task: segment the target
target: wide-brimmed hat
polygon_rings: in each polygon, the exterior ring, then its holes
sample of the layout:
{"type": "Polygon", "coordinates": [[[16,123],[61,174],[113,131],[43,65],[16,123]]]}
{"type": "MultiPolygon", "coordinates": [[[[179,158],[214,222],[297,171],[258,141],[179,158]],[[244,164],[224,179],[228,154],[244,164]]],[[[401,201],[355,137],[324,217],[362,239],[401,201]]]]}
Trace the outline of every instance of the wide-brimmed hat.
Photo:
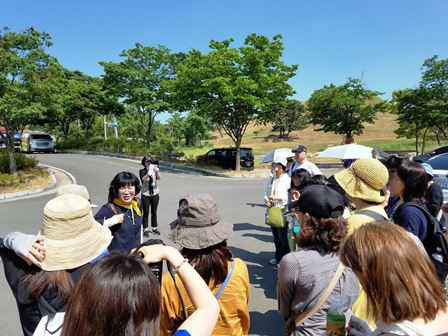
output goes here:
{"type": "Polygon", "coordinates": [[[335,218],[343,215],[344,209],[344,197],[339,193],[330,187],[325,185],[311,185],[306,187],[298,199],[290,204],[289,208],[298,208],[300,211],[305,212],[316,218],[335,218]]]}
{"type": "Polygon", "coordinates": [[[72,194],[80,196],[86,199],[90,202],[92,208],[98,206],[94,204],[91,201],[89,193],[87,189],[84,185],[71,184],[67,184],[58,188],[56,193],[58,197],[59,196],[66,194],[72,194]]]}
{"type": "Polygon", "coordinates": [[[193,194],[184,198],[179,201],[179,207],[177,212],[178,216],[176,220],[169,224],[169,232],[167,232],[167,237],[174,242],[180,244],[182,247],[197,250],[209,247],[217,244],[229,238],[233,232],[233,224],[227,222],[222,219],[218,212],[216,203],[209,194],[193,194]]]}
{"type": "Polygon", "coordinates": [[[386,186],[389,176],[387,168],[377,159],[369,158],[357,159],[349,168],[335,174],[334,176],[339,185],[341,186],[350,197],[364,200],[369,202],[380,203],[384,201],[385,197],[381,194],[381,190],[386,186]]]}
{"type": "Polygon", "coordinates": [[[42,227],[38,234],[38,238],[44,238],[44,244],[46,251],[44,260],[37,265],[45,271],[67,270],[76,268],[85,264],[97,257],[108,247],[112,239],[110,230],[96,222],[93,216],[89,202],[84,198],[80,196],[72,194],[67,194],[57,197],[49,201],[45,206],[43,214],[43,220],[42,227]]]}

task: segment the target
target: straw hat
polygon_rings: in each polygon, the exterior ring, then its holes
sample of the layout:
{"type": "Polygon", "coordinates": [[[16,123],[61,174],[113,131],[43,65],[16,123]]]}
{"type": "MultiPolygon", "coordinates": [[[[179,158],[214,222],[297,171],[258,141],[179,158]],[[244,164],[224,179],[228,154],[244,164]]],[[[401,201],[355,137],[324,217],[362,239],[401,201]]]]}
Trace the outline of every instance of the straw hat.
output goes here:
{"type": "Polygon", "coordinates": [[[363,199],[362,200],[376,203],[380,203],[384,201],[385,197],[381,195],[380,191],[386,186],[389,175],[387,169],[379,160],[371,158],[357,159],[349,168],[335,174],[334,176],[339,185],[343,188],[348,195],[353,198],[363,199]]]}
{"type": "Polygon", "coordinates": [[[44,244],[46,251],[44,260],[37,265],[45,271],[67,270],[76,268],[85,264],[92,260],[102,253],[109,245],[112,239],[110,231],[95,221],[91,210],[90,203],[84,198],[80,196],[72,194],[67,194],[57,197],[49,201],[44,208],[42,227],[37,236],[44,238],[44,244]]]}
{"type": "Polygon", "coordinates": [[[62,186],[57,189],[57,196],[60,196],[66,194],[72,194],[80,196],[88,200],[91,204],[92,209],[93,208],[98,206],[96,205],[91,202],[89,193],[87,189],[84,185],[71,184],[67,184],[62,186]]]}
{"type": "Polygon", "coordinates": [[[179,201],[178,218],[169,225],[169,231],[166,236],[174,242],[180,244],[182,247],[197,250],[209,247],[217,244],[229,238],[233,232],[233,224],[227,222],[222,219],[218,213],[216,204],[212,197],[208,194],[194,194],[186,197],[179,201]]]}

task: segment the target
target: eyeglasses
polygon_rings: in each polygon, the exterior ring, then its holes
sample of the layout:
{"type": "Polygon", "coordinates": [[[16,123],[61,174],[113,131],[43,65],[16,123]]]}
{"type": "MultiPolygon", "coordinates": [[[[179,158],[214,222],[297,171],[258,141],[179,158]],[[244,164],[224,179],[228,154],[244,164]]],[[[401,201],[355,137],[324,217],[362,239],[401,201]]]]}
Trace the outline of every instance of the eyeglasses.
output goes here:
{"type": "Polygon", "coordinates": [[[135,190],[135,186],[133,185],[127,185],[120,187],[118,190],[122,192],[127,191],[125,190],[131,191],[135,190]]]}

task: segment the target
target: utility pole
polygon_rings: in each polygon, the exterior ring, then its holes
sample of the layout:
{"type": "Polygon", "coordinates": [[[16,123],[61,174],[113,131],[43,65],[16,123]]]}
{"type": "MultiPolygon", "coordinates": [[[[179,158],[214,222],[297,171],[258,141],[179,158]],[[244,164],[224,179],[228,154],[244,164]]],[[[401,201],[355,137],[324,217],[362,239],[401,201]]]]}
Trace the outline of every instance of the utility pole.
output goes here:
{"type": "Polygon", "coordinates": [[[104,114],[104,138],[106,142],[107,139],[107,126],[106,117],[104,114]]]}
{"type": "Polygon", "coordinates": [[[118,140],[118,127],[117,120],[115,116],[113,116],[114,120],[114,127],[113,125],[114,129],[115,136],[118,140]]]}

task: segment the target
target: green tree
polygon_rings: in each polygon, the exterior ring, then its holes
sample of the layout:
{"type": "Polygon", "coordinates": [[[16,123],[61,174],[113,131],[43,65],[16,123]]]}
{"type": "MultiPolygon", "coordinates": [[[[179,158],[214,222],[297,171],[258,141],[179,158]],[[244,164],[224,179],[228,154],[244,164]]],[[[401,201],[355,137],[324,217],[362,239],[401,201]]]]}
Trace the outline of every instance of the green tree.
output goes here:
{"type": "Polygon", "coordinates": [[[107,87],[121,97],[126,105],[135,107],[139,113],[146,115],[146,141],[148,146],[150,146],[151,140],[151,131],[157,114],[161,112],[171,110],[169,91],[167,87],[168,82],[173,79],[175,74],[173,64],[175,60],[175,56],[171,54],[169,49],[163,46],[153,47],[145,47],[137,43],[133,49],[125,50],[119,55],[125,59],[120,63],[106,62],[100,62],[105,71],[105,75],[104,80],[107,87]]]}
{"type": "Polygon", "coordinates": [[[181,110],[194,110],[208,119],[211,123],[221,127],[234,143],[236,148],[236,170],[240,169],[240,149],[243,136],[250,122],[271,120],[275,117],[271,114],[275,107],[282,106],[286,103],[286,98],[294,93],[293,88],[288,84],[288,80],[293,77],[297,69],[297,65],[287,66],[281,60],[284,47],[281,35],[275,35],[271,41],[268,37],[252,34],[246,37],[244,45],[239,48],[231,48],[232,39],[210,42],[210,52],[204,54],[195,49],[189,52],[176,68],[177,74],[173,92],[173,99],[181,110]]]}
{"type": "Polygon", "coordinates": [[[422,151],[424,151],[426,135],[431,126],[432,121],[427,118],[427,105],[428,91],[422,88],[416,89],[406,89],[393,92],[393,96],[392,100],[393,110],[397,115],[397,121],[400,127],[395,132],[399,137],[414,138],[415,142],[415,148],[417,155],[419,152],[419,142],[422,138],[422,151]]]}
{"type": "Polygon", "coordinates": [[[185,122],[183,130],[185,141],[186,146],[195,146],[198,141],[205,138],[208,133],[209,128],[209,124],[206,118],[196,113],[190,112],[186,118],[185,117],[185,122]]]}
{"type": "Polygon", "coordinates": [[[0,30],[0,124],[5,126],[7,141],[6,141],[9,160],[9,171],[12,175],[17,173],[16,163],[14,153],[13,135],[15,131],[21,129],[30,122],[36,123],[45,119],[46,105],[44,98],[45,87],[43,83],[52,71],[51,65],[56,63],[55,59],[49,56],[44,50],[51,45],[51,38],[49,34],[38,32],[33,28],[29,28],[19,33],[10,31],[6,26],[0,30]]]}
{"type": "Polygon", "coordinates": [[[132,106],[125,106],[125,113],[121,115],[118,119],[118,123],[120,134],[128,138],[139,139],[145,139],[146,129],[145,125],[147,125],[147,115],[139,112],[136,107],[132,106]]]}
{"type": "Polygon", "coordinates": [[[181,145],[183,142],[184,137],[185,139],[185,133],[186,121],[185,123],[186,118],[179,112],[174,112],[171,117],[167,120],[167,128],[169,131],[173,140],[176,139],[176,141],[177,145],[181,145]]]}
{"type": "Polygon", "coordinates": [[[306,128],[309,124],[309,117],[307,112],[303,103],[298,100],[291,99],[287,102],[286,106],[278,110],[275,114],[274,124],[274,128],[280,132],[279,137],[281,138],[285,136],[289,137],[290,132],[294,130],[302,130],[306,128]]]}
{"type": "Polygon", "coordinates": [[[395,91],[393,94],[392,104],[394,111],[397,115],[397,120],[400,127],[394,132],[401,137],[414,138],[415,142],[416,152],[424,152],[428,134],[434,133],[439,143],[442,137],[447,139],[446,130],[448,123],[448,59],[443,59],[439,60],[437,56],[434,56],[425,60],[422,66],[422,77],[418,87],[414,89],[406,89],[395,91]]]}
{"type": "Polygon", "coordinates": [[[445,131],[448,126],[448,59],[439,59],[436,55],[425,60],[422,67],[422,79],[419,86],[427,90],[427,98],[428,114],[429,112],[433,121],[433,130],[436,135],[440,133],[447,139],[447,136],[445,131]]]}
{"type": "Polygon", "coordinates": [[[351,139],[354,135],[358,135],[362,134],[364,128],[363,123],[373,123],[376,117],[377,112],[384,111],[386,104],[379,99],[380,92],[378,92],[365,89],[360,79],[349,78],[348,82],[340,86],[336,86],[332,84],[325,86],[321,89],[314,91],[307,103],[307,107],[310,113],[310,120],[312,124],[321,126],[316,131],[332,132],[338,134],[344,135],[346,139],[351,139]]]}

